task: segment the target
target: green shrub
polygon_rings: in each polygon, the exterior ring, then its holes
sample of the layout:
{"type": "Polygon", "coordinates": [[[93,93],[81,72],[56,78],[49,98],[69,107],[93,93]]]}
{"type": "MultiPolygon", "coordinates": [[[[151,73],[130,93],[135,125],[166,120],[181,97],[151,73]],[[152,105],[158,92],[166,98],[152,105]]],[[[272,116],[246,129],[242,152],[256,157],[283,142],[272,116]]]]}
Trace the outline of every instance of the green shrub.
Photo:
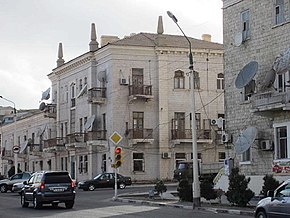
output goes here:
{"type": "Polygon", "coordinates": [[[201,197],[203,197],[207,200],[215,199],[219,196],[217,196],[217,192],[214,190],[213,186],[214,186],[212,181],[210,180],[212,179],[206,179],[202,180],[200,185],[201,197]]]}
{"type": "Polygon", "coordinates": [[[250,178],[246,179],[244,175],[240,175],[239,172],[239,168],[238,167],[234,168],[233,168],[229,177],[229,188],[225,195],[227,196],[227,200],[234,205],[239,206],[245,207],[254,196],[254,192],[248,188],[248,183],[250,182],[250,178]]]}
{"type": "Polygon", "coordinates": [[[264,183],[264,184],[261,191],[261,195],[264,195],[262,196],[267,197],[267,192],[270,190],[274,190],[278,187],[280,183],[274,178],[273,179],[273,175],[265,175],[264,179],[263,177],[264,183]]]}
{"type": "Polygon", "coordinates": [[[162,180],[158,180],[160,181],[157,181],[155,187],[154,187],[157,192],[157,193],[163,195],[161,194],[167,191],[167,187],[166,186],[162,180]]]}
{"type": "Polygon", "coordinates": [[[178,188],[177,186],[178,195],[180,199],[180,200],[185,201],[187,201],[192,202],[193,200],[192,184],[187,180],[181,180],[179,183],[178,188]]]}

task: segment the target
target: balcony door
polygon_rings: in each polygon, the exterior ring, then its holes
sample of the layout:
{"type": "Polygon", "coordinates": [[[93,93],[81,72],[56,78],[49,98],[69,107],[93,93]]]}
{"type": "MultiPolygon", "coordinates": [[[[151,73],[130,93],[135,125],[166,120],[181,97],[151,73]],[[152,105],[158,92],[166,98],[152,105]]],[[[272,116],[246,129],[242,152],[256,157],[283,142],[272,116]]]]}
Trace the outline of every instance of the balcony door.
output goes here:
{"type": "Polygon", "coordinates": [[[173,129],[175,130],[176,138],[179,139],[184,139],[185,135],[185,113],[183,112],[175,112],[174,117],[173,129]]]}
{"type": "Polygon", "coordinates": [[[134,96],[136,94],[142,94],[143,92],[143,86],[144,82],[143,69],[141,68],[133,68],[132,71],[132,78],[133,92],[134,96]]]}
{"type": "Polygon", "coordinates": [[[144,113],[142,112],[133,112],[133,137],[134,139],[138,139],[143,138],[144,121],[144,113]]]}

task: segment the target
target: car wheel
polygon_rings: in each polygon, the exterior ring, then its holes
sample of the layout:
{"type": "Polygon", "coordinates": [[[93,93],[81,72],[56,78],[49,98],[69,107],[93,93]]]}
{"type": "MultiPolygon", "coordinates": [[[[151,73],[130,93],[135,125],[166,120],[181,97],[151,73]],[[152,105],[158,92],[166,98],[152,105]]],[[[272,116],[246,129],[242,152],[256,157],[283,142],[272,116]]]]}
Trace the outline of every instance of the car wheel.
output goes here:
{"type": "Polygon", "coordinates": [[[265,212],[266,211],[259,211],[256,216],[256,218],[267,218],[267,216],[265,212]]]}
{"type": "Polygon", "coordinates": [[[67,209],[71,209],[73,207],[74,203],[74,201],[67,201],[66,203],[65,201],[65,206],[67,209]]]}
{"type": "Polygon", "coordinates": [[[90,184],[88,188],[89,190],[90,191],[94,191],[95,190],[95,186],[91,184],[91,186],[90,184]]]}
{"type": "Polygon", "coordinates": [[[33,197],[33,208],[38,209],[42,207],[41,201],[40,203],[39,200],[38,201],[35,195],[33,197]]]}
{"type": "Polygon", "coordinates": [[[5,184],[1,185],[0,189],[1,193],[6,193],[7,191],[7,186],[8,185],[5,184]]]}
{"type": "Polygon", "coordinates": [[[25,196],[22,192],[21,197],[21,204],[23,208],[24,208],[28,207],[29,203],[30,202],[26,202],[25,196]]]}
{"type": "Polygon", "coordinates": [[[119,186],[120,189],[124,189],[126,187],[125,183],[120,183],[119,186]]]}

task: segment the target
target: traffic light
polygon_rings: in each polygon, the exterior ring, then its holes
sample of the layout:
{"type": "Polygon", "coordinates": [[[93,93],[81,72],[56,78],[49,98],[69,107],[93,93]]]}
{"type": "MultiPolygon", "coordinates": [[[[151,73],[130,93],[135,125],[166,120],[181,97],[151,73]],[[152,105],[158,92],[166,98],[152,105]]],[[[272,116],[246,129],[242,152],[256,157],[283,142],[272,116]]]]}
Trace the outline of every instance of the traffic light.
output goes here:
{"type": "Polygon", "coordinates": [[[114,160],[114,164],[115,168],[117,168],[121,166],[122,164],[122,148],[120,147],[115,147],[114,160]]]}

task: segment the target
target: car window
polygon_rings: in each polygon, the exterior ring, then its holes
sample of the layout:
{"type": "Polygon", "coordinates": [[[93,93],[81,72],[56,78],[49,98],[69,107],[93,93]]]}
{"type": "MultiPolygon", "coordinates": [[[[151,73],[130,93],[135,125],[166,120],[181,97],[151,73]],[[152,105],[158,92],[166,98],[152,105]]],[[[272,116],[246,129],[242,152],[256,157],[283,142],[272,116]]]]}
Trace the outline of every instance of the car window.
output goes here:
{"type": "Polygon", "coordinates": [[[23,174],[17,174],[13,176],[12,175],[11,180],[21,179],[23,174]]]}
{"type": "Polygon", "coordinates": [[[28,173],[23,173],[23,177],[21,178],[25,179],[29,179],[31,175],[28,173]]]}
{"type": "Polygon", "coordinates": [[[279,197],[290,197],[290,183],[286,184],[285,184],[278,188],[276,192],[276,195],[274,196],[279,197]]]}
{"type": "Polygon", "coordinates": [[[30,177],[27,183],[29,184],[33,184],[34,180],[36,175],[32,175],[34,176],[30,177]]]}
{"type": "Polygon", "coordinates": [[[100,178],[101,180],[105,180],[110,179],[110,175],[108,174],[103,174],[100,178]]]}
{"type": "Polygon", "coordinates": [[[102,174],[98,174],[98,175],[94,177],[94,179],[98,179],[99,178],[103,175],[102,174]]]}
{"type": "Polygon", "coordinates": [[[40,183],[42,178],[42,174],[37,174],[35,177],[34,183],[40,183]]]}
{"type": "Polygon", "coordinates": [[[54,174],[46,174],[45,179],[45,183],[53,184],[60,183],[70,183],[71,181],[69,176],[68,175],[54,174]]]}

